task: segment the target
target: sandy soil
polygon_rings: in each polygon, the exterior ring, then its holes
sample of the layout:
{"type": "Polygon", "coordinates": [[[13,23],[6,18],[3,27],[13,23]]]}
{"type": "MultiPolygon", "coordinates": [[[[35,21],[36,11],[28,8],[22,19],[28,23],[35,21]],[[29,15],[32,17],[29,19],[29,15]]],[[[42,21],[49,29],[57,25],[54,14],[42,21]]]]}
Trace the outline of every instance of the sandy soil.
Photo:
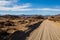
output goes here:
{"type": "Polygon", "coordinates": [[[43,21],[41,25],[36,29],[32,32],[31,32],[30,36],[25,40],[60,40],[60,23],[53,22],[53,21],[52,21],[47,20],[43,21]]]}

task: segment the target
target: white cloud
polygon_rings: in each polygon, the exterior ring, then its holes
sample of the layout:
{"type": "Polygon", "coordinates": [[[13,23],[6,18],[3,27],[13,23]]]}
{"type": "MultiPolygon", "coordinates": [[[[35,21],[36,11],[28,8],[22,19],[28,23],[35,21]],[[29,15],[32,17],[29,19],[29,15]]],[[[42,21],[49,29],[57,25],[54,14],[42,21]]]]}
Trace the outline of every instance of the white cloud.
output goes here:
{"type": "Polygon", "coordinates": [[[6,5],[10,4],[12,2],[8,1],[0,1],[0,7],[4,7],[6,5]]]}
{"type": "Polygon", "coordinates": [[[49,11],[60,11],[60,9],[52,8],[37,8],[39,9],[35,9],[38,10],[49,11]]]}
{"type": "Polygon", "coordinates": [[[30,9],[25,9],[31,6],[30,5],[29,3],[25,3],[27,4],[23,4],[22,6],[18,6],[8,7],[1,6],[3,7],[0,6],[0,10],[10,11],[8,10],[15,11],[19,11],[17,10],[21,11],[19,10],[25,10],[23,9],[28,10],[30,9]]]}
{"type": "Polygon", "coordinates": [[[11,10],[12,11],[34,11],[32,10],[41,11],[60,11],[60,9],[56,9],[50,8],[30,8],[29,9],[30,5],[21,5],[23,6],[19,6],[9,7],[0,7],[0,10],[4,10],[7,11],[11,10]]]}
{"type": "Polygon", "coordinates": [[[4,0],[0,0],[0,10],[11,11],[33,11],[34,10],[39,11],[43,10],[41,11],[60,11],[60,9],[47,8],[28,8],[31,7],[31,5],[32,4],[28,3],[21,5],[17,5],[13,4],[15,3],[19,0],[7,0],[9,1],[4,0]],[[11,6],[12,4],[12,7],[6,7],[4,6],[9,6],[10,5],[11,6]]]}
{"type": "Polygon", "coordinates": [[[15,3],[19,1],[17,0],[6,0],[8,1],[4,0],[0,0],[0,10],[4,10],[7,11],[12,10],[10,11],[15,11],[19,10],[19,11],[24,9],[27,10],[24,8],[27,8],[31,6],[30,3],[28,3],[20,5],[16,5],[15,3]],[[11,7],[5,7],[7,6],[13,6],[11,7]]]}
{"type": "Polygon", "coordinates": [[[15,4],[19,1],[17,0],[0,0],[0,7],[3,6],[1,7],[8,6],[12,6],[17,5],[15,4]]]}
{"type": "Polygon", "coordinates": [[[27,10],[25,8],[27,8],[31,6],[30,3],[26,3],[21,5],[17,5],[13,4],[15,3],[19,0],[10,0],[8,1],[4,0],[0,0],[0,10],[10,11],[8,10],[15,11],[25,10],[23,9],[27,10]],[[11,7],[5,7],[7,6],[13,6],[11,7]]]}

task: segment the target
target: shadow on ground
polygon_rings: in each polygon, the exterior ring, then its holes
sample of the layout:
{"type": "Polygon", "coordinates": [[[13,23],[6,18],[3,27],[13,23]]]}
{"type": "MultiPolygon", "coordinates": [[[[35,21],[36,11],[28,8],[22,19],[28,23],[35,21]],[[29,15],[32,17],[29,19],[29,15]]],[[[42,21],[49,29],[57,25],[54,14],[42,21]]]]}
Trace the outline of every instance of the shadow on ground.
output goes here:
{"type": "Polygon", "coordinates": [[[38,22],[38,23],[28,26],[29,28],[29,30],[25,30],[28,32],[21,31],[17,31],[14,33],[12,35],[9,39],[10,40],[26,40],[27,37],[29,37],[30,33],[40,26],[40,24],[43,22],[38,22]]]}

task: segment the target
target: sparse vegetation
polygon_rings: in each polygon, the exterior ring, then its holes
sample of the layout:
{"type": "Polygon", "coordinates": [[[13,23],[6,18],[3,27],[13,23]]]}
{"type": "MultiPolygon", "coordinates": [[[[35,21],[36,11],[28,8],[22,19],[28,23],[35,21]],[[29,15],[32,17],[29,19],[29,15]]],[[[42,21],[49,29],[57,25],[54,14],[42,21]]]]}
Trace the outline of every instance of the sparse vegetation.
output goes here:
{"type": "MultiPolygon", "coordinates": [[[[1,19],[0,19],[0,40],[9,40],[14,37],[17,36],[18,33],[19,37],[23,37],[23,36],[27,35],[25,32],[29,33],[28,32],[31,32],[31,30],[32,30],[38,27],[35,27],[35,26],[38,26],[38,24],[40,25],[39,23],[46,19],[56,22],[56,21],[60,21],[60,16],[48,16],[49,17],[41,16],[41,15],[39,16],[38,15],[30,16],[28,18],[27,16],[11,16],[11,15],[8,15],[6,16],[5,14],[4,16],[1,16],[1,19]],[[37,24],[37,25],[36,24],[37,24]],[[30,30],[30,31],[29,31],[30,30]],[[27,31],[28,31],[28,32],[27,31]]],[[[28,35],[29,35],[29,34],[28,35]]],[[[25,38],[25,37],[24,37],[25,38]]],[[[22,39],[22,38],[21,39],[22,39]]]]}
{"type": "Polygon", "coordinates": [[[47,18],[50,20],[56,22],[56,21],[60,21],[60,16],[56,15],[55,16],[51,16],[47,18]]]}
{"type": "Polygon", "coordinates": [[[39,22],[41,19],[44,19],[43,16],[39,15],[41,16],[28,16],[30,17],[24,16],[19,16],[7,15],[3,15],[5,16],[0,16],[1,20],[0,18],[0,40],[9,40],[10,38],[10,37],[15,35],[15,33],[21,33],[19,34],[21,38],[22,34],[24,36],[22,33],[26,34],[24,33],[26,32],[24,31],[29,30],[30,27],[27,26],[29,26],[39,22]],[[22,31],[21,32],[21,30],[22,30],[22,31]]]}
{"type": "Polygon", "coordinates": [[[14,22],[8,21],[6,21],[5,24],[5,26],[15,26],[14,22]]]}

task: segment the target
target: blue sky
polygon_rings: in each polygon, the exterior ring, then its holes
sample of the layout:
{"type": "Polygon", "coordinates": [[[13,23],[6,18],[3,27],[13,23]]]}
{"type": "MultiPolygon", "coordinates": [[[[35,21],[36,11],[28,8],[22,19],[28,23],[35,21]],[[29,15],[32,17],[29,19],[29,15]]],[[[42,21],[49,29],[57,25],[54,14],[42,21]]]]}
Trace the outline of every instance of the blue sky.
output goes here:
{"type": "Polygon", "coordinates": [[[41,15],[39,14],[44,15],[51,15],[60,14],[60,0],[0,0],[0,14],[6,15],[5,14],[18,15],[24,14],[29,15],[36,15],[34,14],[39,15],[41,15]]]}

